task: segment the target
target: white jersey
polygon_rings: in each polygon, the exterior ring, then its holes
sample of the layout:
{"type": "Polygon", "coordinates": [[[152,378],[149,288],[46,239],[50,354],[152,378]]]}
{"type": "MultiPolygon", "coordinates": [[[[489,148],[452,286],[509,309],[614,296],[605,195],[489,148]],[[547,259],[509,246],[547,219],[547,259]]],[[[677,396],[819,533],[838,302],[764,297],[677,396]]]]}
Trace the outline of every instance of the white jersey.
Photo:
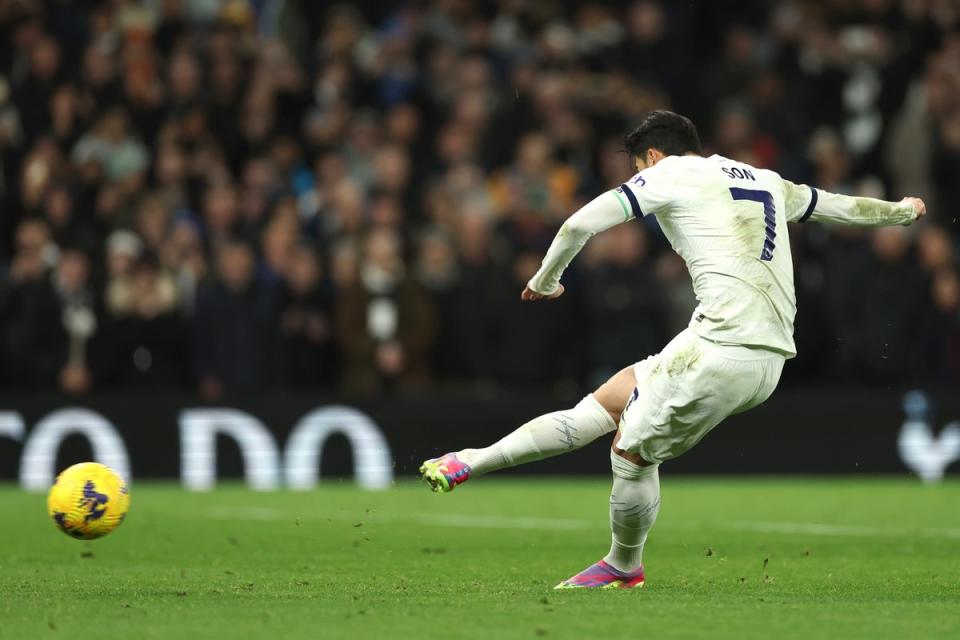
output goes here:
{"type": "Polygon", "coordinates": [[[603,194],[571,217],[562,227],[536,275],[528,284],[536,292],[548,294],[556,290],[561,273],[592,234],[635,217],[654,214],[668,240],[687,265],[699,303],[690,322],[690,330],[715,343],[760,347],[794,357],[793,325],[796,308],[792,259],[786,223],[810,219],[865,225],[910,223],[917,216],[912,205],[838,195],[790,182],[772,171],[760,169],[719,156],[709,156],[669,156],[641,172],[615,190],[603,194]]]}

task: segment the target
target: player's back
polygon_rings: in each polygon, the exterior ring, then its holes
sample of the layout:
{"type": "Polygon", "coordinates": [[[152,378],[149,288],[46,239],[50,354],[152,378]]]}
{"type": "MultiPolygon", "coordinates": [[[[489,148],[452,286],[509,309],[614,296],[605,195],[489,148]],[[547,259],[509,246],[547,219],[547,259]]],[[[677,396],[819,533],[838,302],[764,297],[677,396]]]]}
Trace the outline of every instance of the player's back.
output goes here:
{"type": "Polygon", "coordinates": [[[638,174],[627,184],[645,214],[654,214],[670,243],[687,264],[699,303],[689,326],[699,335],[720,343],[752,345],[776,350],[788,356],[794,355],[793,322],[796,310],[792,260],[786,222],[788,205],[783,181],[776,172],[760,169],[719,156],[705,157],[690,155],[668,157],[638,174]]]}

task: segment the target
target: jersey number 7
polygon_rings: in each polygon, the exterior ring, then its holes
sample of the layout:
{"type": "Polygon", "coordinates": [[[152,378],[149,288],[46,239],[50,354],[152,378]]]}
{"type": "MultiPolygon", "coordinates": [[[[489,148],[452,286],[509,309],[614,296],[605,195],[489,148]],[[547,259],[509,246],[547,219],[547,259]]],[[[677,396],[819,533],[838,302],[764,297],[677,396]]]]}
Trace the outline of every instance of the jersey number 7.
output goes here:
{"type": "Polygon", "coordinates": [[[770,192],[761,190],[756,190],[733,187],[729,189],[733,200],[750,200],[763,204],[765,227],[765,238],[763,248],[761,252],[760,259],[766,261],[772,260],[775,243],[776,233],[775,229],[776,225],[776,211],[772,196],[770,192]]]}

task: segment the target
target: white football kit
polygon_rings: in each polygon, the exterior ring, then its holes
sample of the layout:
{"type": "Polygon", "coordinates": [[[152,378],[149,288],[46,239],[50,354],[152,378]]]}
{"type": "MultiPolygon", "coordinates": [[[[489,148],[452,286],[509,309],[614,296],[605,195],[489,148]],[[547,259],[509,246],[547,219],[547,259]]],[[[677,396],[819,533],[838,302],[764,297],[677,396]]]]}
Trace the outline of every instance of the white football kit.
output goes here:
{"type": "Polygon", "coordinates": [[[699,303],[688,326],[659,353],[635,364],[637,386],[621,417],[619,447],[638,454],[649,463],[658,463],[675,457],[690,449],[724,418],[763,403],[777,385],[785,360],[796,354],[792,333],[796,304],[787,222],[821,221],[860,225],[909,224],[917,217],[913,205],[839,195],[786,181],[775,172],[756,168],[719,156],[669,156],[634,176],[630,181],[595,198],[565,222],[528,287],[545,296],[557,291],[561,274],[591,236],[619,223],[654,214],[666,238],[687,265],[699,303]]]}

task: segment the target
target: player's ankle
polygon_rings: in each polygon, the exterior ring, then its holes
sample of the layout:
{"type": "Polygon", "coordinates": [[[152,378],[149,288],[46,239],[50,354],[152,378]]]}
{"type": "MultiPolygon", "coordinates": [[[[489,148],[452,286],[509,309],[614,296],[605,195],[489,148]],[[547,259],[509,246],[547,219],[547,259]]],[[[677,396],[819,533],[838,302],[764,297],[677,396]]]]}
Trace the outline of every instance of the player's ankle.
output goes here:
{"type": "Polygon", "coordinates": [[[621,548],[613,549],[602,559],[609,565],[618,571],[625,574],[634,574],[642,568],[642,547],[638,549],[621,548]]]}

